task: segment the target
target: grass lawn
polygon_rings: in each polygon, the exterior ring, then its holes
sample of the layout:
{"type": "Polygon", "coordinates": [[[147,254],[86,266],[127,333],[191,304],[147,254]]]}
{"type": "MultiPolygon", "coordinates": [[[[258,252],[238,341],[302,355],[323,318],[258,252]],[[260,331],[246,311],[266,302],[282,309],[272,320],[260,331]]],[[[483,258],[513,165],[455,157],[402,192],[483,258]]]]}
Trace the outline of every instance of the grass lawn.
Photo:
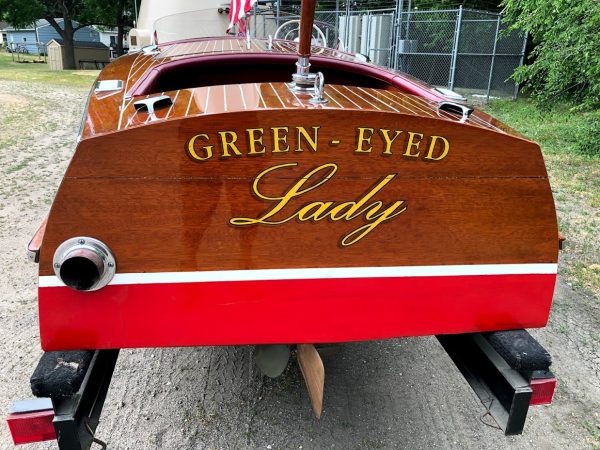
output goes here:
{"type": "MultiPolygon", "coordinates": [[[[91,88],[92,85],[100,71],[96,70],[60,71],[49,71],[47,63],[21,63],[14,61],[11,54],[4,51],[0,51],[0,79],[7,80],[44,83],[67,86],[74,86],[87,88],[91,88]]],[[[25,59],[29,61],[36,59],[33,55],[26,55],[25,59]]]]}
{"type": "Polygon", "coordinates": [[[493,115],[540,145],[543,152],[554,195],[559,222],[559,230],[567,237],[566,248],[560,255],[561,261],[560,273],[575,286],[584,288],[600,298],[600,140],[587,145],[596,145],[595,150],[591,149],[590,154],[594,153],[598,156],[587,156],[575,152],[575,141],[592,130],[582,129],[585,115],[570,111],[567,106],[560,106],[551,111],[538,110],[527,98],[516,101],[494,101],[486,109],[493,115]]]}

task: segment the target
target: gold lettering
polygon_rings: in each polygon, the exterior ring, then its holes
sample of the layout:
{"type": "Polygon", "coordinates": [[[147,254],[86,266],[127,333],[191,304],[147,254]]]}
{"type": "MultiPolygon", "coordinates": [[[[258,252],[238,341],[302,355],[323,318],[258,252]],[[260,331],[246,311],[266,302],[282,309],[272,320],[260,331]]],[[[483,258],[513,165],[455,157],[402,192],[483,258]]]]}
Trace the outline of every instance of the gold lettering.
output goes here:
{"type": "Polygon", "coordinates": [[[373,196],[387,185],[396,175],[394,174],[388,175],[366,194],[357,202],[345,202],[333,208],[330,213],[332,220],[338,220],[342,219],[351,220],[368,210],[374,205],[371,205],[361,211],[360,210],[373,196]],[[349,207],[348,211],[342,212],[345,207],[349,207]]]}
{"type": "Polygon", "coordinates": [[[255,224],[274,225],[283,224],[291,220],[296,219],[301,222],[308,221],[318,221],[329,218],[333,221],[343,220],[350,221],[362,214],[368,223],[342,237],[340,245],[349,246],[359,241],[381,224],[398,216],[407,209],[406,202],[402,200],[395,201],[386,208],[380,200],[367,205],[366,203],[396,177],[396,174],[389,174],[371,188],[368,192],[355,202],[346,202],[334,207],[334,202],[329,201],[325,202],[317,201],[306,204],[294,212],[278,220],[273,220],[274,216],[283,211],[285,207],[290,205],[292,200],[316,189],[333,178],[338,169],[337,165],[333,163],[324,164],[313,169],[302,176],[281,196],[269,196],[259,190],[261,180],[267,175],[274,171],[281,169],[295,167],[298,163],[289,163],[275,166],[267,169],[260,173],[255,179],[252,186],[252,190],[257,197],[268,202],[276,202],[276,204],[257,218],[243,217],[235,217],[230,219],[230,224],[236,226],[257,225],[255,224]]]}
{"type": "Polygon", "coordinates": [[[403,156],[415,157],[415,158],[419,156],[420,152],[419,145],[421,141],[420,140],[421,139],[423,138],[423,134],[419,133],[409,132],[408,131],[409,137],[406,150],[403,156]],[[412,147],[417,147],[415,148],[419,151],[415,154],[411,153],[412,147]],[[418,139],[415,143],[414,137],[419,135],[419,140],[418,139]]]}
{"type": "Polygon", "coordinates": [[[237,134],[232,131],[221,131],[217,133],[220,135],[220,140],[222,152],[222,158],[230,157],[229,150],[230,148],[234,152],[236,156],[242,156],[242,154],[234,143],[237,141],[237,134]],[[227,136],[229,136],[230,140],[227,139],[227,136]]]}
{"type": "Polygon", "coordinates": [[[198,154],[195,148],[195,143],[198,138],[203,139],[208,142],[209,138],[207,134],[199,134],[194,136],[188,141],[187,150],[188,154],[193,160],[202,161],[208,160],[212,157],[213,153],[212,149],[215,147],[211,145],[209,146],[204,146],[200,148],[206,152],[206,156],[203,157],[198,154]]]}
{"type": "Polygon", "coordinates": [[[430,159],[428,160],[438,161],[446,157],[449,151],[450,144],[448,140],[441,136],[431,135],[431,140],[427,155],[424,159],[430,159]],[[433,157],[434,148],[436,143],[439,138],[443,143],[443,150],[441,154],[437,157],[433,157]]]}
{"type": "Polygon", "coordinates": [[[273,145],[274,147],[272,153],[278,153],[287,152],[289,149],[289,145],[287,145],[287,135],[289,128],[287,127],[272,127],[271,129],[273,132],[273,145]],[[280,141],[286,144],[285,148],[280,147],[280,141]],[[279,131],[285,131],[285,134],[281,136],[279,131]]]}
{"type": "Polygon", "coordinates": [[[314,131],[313,137],[310,136],[307,131],[304,127],[297,127],[297,147],[296,151],[299,152],[303,151],[301,144],[301,137],[305,137],[304,138],[306,142],[315,153],[317,151],[318,133],[320,126],[313,126],[312,128],[314,131]]]}
{"type": "Polygon", "coordinates": [[[329,180],[337,171],[337,165],[333,163],[325,164],[314,169],[298,180],[283,196],[277,197],[270,197],[261,193],[258,187],[261,179],[270,172],[283,168],[296,166],[298,163],[288,163],[271,167],[263,171],[255,178],[252,188],[253,192],[260,198],[267,201],[279,201],[279,203],[259,219],[245,218],[232,218],[229,222],[233,225],[250,225],[259,223],[272,225],[285,223],[294,218],[294,215],[280,221],[267,221],[267,219],[273,216],[283,209],[293,198],[315,189],[329,180]],[[313,176],[324,169],[329,169],[329,172],[324,175],[321,180],[303,189],[302,188],[313,176]]]}
{"type": "Polygon", "coordinates": [[[333,202],[314,202],[310,203],[299,210],[296,214],[299,220],[302,221],[310,220],[319,221],[327,216],[327,209],[330,208],[333,202]],[[315,210],[314,213],[310,211],[315,210]]]}
{"type": "MultiPolygon", "coordinates": [[[[361,227],[346,235],[340,242],[344,246],[349,246],[359,241],[383,222],[390,220],[396,217],[407,210],[407,206],[403,206],[405,201],[400,200],[396,201],[382,212],[378,214],[369,213],[365,216],[369,220],[374,219],[376,220],[361,227]]],[[[380,208],[378,207],[374,212],[375,212],[380,208]]]]}
{"type": "Polygon", "coordinates": [[[357,147],[354,153],[368,153],[372,151],[372,146],[370,146],[366,149],[363,149],[363,141],[370,145],[371,140],[374,130],[373,128],[368,128],[358,127],[359,132],[358,130],[357,147]],[[365,131],[369,131],[370,135],[365,137],[365,131]]]}
{"type": "Polygon", "coordinates": [[[265,147],[263,144],[263,128],[256,128],[252,129],[245,129],[248,137],[248,141],[249,147],[248,155],[256,155],[265,153],[265,147]],[[256,143],[260,144],[261,149],[257,149],[256,143]],[[259,137],[255,137],[257,132],[259,132],[259,137]]]}
{"type": "Polygon", "coordinates": [[[379,130],[383,137],[386,145],[385,151],[384,149],[383,154],[386,155],[390,155],[392,154],[391,150],[391,146],[394,141],[394,140],[403,132],[399,130],[395,130],[394,129],[395,133],[394,137],[390,139],[389,134],[387,134],[391,131],[387,129],[381,129],[379,130]]]}

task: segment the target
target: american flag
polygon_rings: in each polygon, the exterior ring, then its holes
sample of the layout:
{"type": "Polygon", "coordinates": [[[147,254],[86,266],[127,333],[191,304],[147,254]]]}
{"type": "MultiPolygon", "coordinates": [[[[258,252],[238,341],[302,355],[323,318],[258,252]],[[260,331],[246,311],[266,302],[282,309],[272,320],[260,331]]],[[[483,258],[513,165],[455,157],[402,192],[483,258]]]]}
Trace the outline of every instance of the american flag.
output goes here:
{"type": "Polygon", "coordinates": [[[229,15],[230,22],[227,31],[231,29],[239,22],[239,32],[244,33],[246,28],[245,17],[246,13],[253,7],[257,0],[231,0],[229,15]]]}

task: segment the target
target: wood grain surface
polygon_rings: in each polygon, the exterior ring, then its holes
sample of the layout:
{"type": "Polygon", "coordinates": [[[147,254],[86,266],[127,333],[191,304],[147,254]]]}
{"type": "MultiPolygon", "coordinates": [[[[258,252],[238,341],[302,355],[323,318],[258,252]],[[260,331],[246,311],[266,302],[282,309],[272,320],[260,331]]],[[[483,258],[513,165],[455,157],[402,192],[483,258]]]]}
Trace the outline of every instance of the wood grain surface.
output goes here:
{"type": "MultiPolygon", "coordinates": [[[[276,268],[521,263],[557,262],[556,219],[551,191],[539,147],[531,142],[502,133],[438,117],[423,117],[390,111],[314,109],[275,109],[196,116],[137,127],[81,141],[52,208],[41,253],[40,274],[52,274],[52,257],[57,246],[66,239],[79,235],[96,237],[109,245],[116,255],[119,273],[276,268]],[[231,225],[232,218],[259,218],[278,202],[259,198],[252,186],[257,175],[270,168],[286,165],[264,176],[258,187],[263,196],[274,198],[281,196],[311,170],[334,163],[337,169],[322,185],[290,201],[274,219],[285,219],[312,202],[357,202],[386,176],[393,177],[370,201],[388,205],[401,200],[407,209],[392,220],[383,222],[351,246],[341,246],[344,236],[369,223],[364,213],[350,220],[300,220],[296,217],[282,224],[231,225]],[[215,154],[205,161],[192,160],[187,151],[191,137],[204,133],[215,154]],[[430,136],[443,136],[450,145],[446,156],[438,161],[425,159],[430,136]],[[224,158],[219,142],[219,132],[237,132],[239,156],[229,148],[230,156],[224,158]],[[263,154],[249,155],[248,129],[262,129],[263,154]],[[303,138],[298,142],[297,127],[319,127],[315,152],[303,138]],[[287,139],[288,151],[275,152],[273,129],[288,127],[287,139]],[[401,131],[386,155],[383,134],[377,130],[401,131]],[[361,151],[357,153],[359,129],[372,129],[369,145],[363,138],[361,151]],[[412,135],[422,135],[421,144],[405,155],[412,135]]],[[[314,184],[325,168],[312,177],[314,184]]]]}
{"type": "MultiPolygon", "coordinates": [[[[326,77],[325,97],[330,101],[326,106],[313,106],[304,98],[288,90],[284,84],[295,70],[294,64],[298,47],[294,42],[276,41],[270,51],[265,40],[253,39],[249,50],[243,38],[227,37],[195,40],[163,45],[156,54],[132,53],[117,59],[102,71],[98,80],[123,80],[123,90],[100,93],[91,92],[88,107],[83,119],[81,134],[82,140],[130,127],[145,125],[149,117],[136,113],[133,103],[137,100],[163,94],[169,95],[174,102],[167,118],[167,111],[159,111],[153,119],[172,120],[193,115],[217,114],[233,110],[318,108],[335,109],[361,109],[404,112],[411,111],[416,115],[437,116],[457,121],[456,115],[438,111],[436,100],[445,100],[432,88],[405,74],[398,74],[368,63],[356,61],[353,55],[332,49],[313,47],[311,61],[314,70],[324,72],[326,77]],[[162,86],[174,83],[161,83],[160,79],[177,79],[177,88],[164,90],[162,86]],[[250,79],[246,71],[234,66],[242,62],[255,68],[250,79]],[[141,89],[142,85],[153,77],[153,89],[141,89]],[[218,67],[231,67],[227,72],[218,67]],[[422,93],[421,97],[406,93],[422,93]],[[168,72],[166,67],[177,67],[168,72]],[[201,75],[214,72],[211,76],[201,75]]],[[[514,135],[518,133],[481,111],[477,111],[469,119],[467,123],[514,135]]]]}
{"type": "Polygon", "coordinates": [[[310,56],[311,45],[311,41],[313,29],[314,16],[317,0],[302,0],[301,6],[300,30],[299,35],[298,52],[299,56],[306,57],[310,56]]]}
{"type": "Polygon", "coordinates": [[[325,373],[324,366],[320,356],[313,344],[297,344],[297,355],[298,361],[310,398],[313,411],[317,419],[320,419],[323,405],[325,373]]]}
{"type": "MultiPolygon", "coordinates": [[[[39,300],[42,343],[45,349],[329,342],[427,334],[468,332],[543,326],[548,318],[555,278],[557,225],[551,189],[539,147],[479,110],[462,123],[458,115],[438,110],[443,96],[412,78],[355,60],[353,55],[322,48],[312,48],[311,65],[325,73],[327,105],[315,105],[286,86],[298,48],[296,43],[277,41],[269,51],[264,41],[229,38],[190,40],[162,46],[153,54],[138,53],[122,57],[102,71],[98,80],[122,80],[122,90],[90,93],[77,148],[51,209],[40,253],[40,278],[39,300]],[[93,292],[79,292],[56,283],[51,260],[58,246],[67,239],[90,236],[108,244],[116,259],[117,276],[110,285],[93,292]],[[251,269],[317,268],[304,279],[285,279],[274,271],[261,281],[251,269]],[[135,101],[168,94],[172,103],[149,113],[135,109],[135,101]],[[428,276],[380,276],[413,266],[428,276]],[[466,275],[441,275],[447,265],[460,267],[466,275]],[[249,277],[215,279],[214,270],[249,277]],[[541,274],[528,264],[548,263],[541,274]],[[246,68],[256,69],[248,80],[246,68]]],[[[315,411],[320,411],[317,389],[315,411]]]]}

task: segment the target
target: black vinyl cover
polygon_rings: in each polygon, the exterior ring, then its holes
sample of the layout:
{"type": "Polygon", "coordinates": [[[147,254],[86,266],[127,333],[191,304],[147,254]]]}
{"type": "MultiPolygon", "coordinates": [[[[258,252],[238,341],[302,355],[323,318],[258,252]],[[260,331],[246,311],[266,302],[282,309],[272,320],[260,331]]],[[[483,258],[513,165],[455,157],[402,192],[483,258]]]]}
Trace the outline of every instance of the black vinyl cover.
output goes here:
{"type": "Polygon", "coordinates": [[[492,346],[514,370],[527,372],[537,370],[548,370],[552,362],[550,354],[524,329],[513,330],[482,333],[492,346]]]}
{"type": "Polygon", "coordinates": [[[80,351],[54,351],[44,353],[37,366],[30,380],[32,392],[36,397],[49,397],[53,399],[64,399],[72,397],[79,390],[91,361],[95,352],[91,351],[82,350],[80,351]]]}

